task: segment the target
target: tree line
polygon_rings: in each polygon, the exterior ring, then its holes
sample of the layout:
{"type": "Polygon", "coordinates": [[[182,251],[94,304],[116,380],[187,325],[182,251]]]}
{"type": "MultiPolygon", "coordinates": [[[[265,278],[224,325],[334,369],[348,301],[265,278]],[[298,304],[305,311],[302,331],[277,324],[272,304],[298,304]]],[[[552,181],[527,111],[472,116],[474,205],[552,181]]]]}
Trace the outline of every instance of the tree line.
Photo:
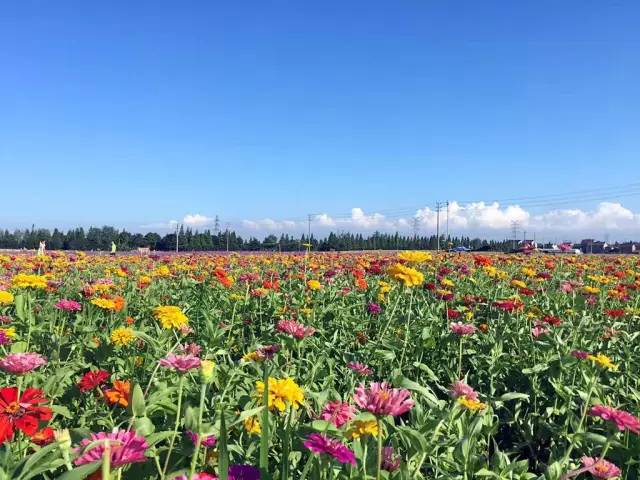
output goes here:
{"type": "MultiPolygon", "coordinates": [[[[424,250],[436,250],[439,241],[435,235],[427,236],[375,232],[366,236],[360,233],[332,232],[320,239],[312,235],[308,238],[304,234],[298,237],[283,234],[279,236],[269,235],[261,240],[252,236],[244,239],[234,231],[200,231],[182,227],[178,233],[178,246],[180,251],[280,251],[287,252],[304,250],[309,243],[314,251],[385,250],[417,249],[424,250]]],[[[0,230],[0,249],[36,249],[40,241],[44,240],[49,250],[106,251],[111,249],[111,242],[115,242],[119,251],[128,251],[143,247],[161,251],[171,251],[176,249],[176,232],[168,233],[162,236],[154,232],[144,234],[118,230],[110,226],[71,229],[66,232],[56,228],[52,230],[33,227],[25,230],[0,230]]],[[[440,249],[458,246],[474,248],[488,247],[492,250],[501,251],[509,251],[513,245],[511,240],[498,241],[460,236],[447,239],[441,235],[440,240],[440,249]]]]}

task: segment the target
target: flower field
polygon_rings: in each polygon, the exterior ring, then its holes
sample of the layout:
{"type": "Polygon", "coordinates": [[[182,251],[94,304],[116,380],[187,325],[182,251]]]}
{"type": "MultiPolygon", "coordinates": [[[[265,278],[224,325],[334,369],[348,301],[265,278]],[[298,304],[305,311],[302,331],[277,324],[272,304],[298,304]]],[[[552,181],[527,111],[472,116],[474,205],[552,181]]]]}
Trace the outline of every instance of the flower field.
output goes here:
{"type": "Polygon", "coordinates": [[[227,255],[199,254],[106,257],[52,252],[47,257],[0,255],[0,479],[283,479],[501,479],[640,478],[640,261],[634,256],[582,256],[431,254],[426,252],[227,255]]]}

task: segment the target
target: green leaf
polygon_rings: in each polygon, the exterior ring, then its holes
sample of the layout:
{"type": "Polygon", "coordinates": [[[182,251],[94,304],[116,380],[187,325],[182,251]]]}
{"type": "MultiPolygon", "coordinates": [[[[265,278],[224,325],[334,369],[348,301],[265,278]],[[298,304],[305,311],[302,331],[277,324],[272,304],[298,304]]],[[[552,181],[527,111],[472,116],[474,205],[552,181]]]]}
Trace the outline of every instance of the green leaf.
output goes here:
{"type": "Polygon", "coordinates": [[[143,390],[137,382],[134,386],[132,394],[132,403],[131,401],[133,415],[137,417],[144,417],[146,413],[146,408],[143,390]]]}
{"type": "Polygon", "coordinates": [[[72,419],[73,417],[71,413],[67,407],[62,405],[51,405],[50,407],[52,411],[56,414],[68,419],[72,419]]]}
{"type": "Polygon", "coordinates": [[[91,474],[98,470],[102,466],[102,461],[92,463],[80,466],[70,471],[67,471],[57,478],[57,480],[83,480],[91,474]]]}
{"type": "Polygon", "coordinates": [[[502,402],[514,400],[516,399],[529,400],[529,395],[527,394],[516,392],[511,392],[503,394],[497,400],[502,402]]]}

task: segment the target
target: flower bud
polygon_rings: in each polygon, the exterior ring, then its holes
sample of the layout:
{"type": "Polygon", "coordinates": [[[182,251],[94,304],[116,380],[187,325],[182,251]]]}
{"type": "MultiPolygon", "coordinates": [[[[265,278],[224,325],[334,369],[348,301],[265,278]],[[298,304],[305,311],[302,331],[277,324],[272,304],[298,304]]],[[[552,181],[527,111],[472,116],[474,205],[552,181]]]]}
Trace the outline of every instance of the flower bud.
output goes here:
{"type": "Polygon", "coordinates": [[[201,360],[201,368],[200,372],[201,382],[204,384],[208,384],[212,382],[213,378],[213,372],[215,367],[215,363],[210,360],[201,360]]]}

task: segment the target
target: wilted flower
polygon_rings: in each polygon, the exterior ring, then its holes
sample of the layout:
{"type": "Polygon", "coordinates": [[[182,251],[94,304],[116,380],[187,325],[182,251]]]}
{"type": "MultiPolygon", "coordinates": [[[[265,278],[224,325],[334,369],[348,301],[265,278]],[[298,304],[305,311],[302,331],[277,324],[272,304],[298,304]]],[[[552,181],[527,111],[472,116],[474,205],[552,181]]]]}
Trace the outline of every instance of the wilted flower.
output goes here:
{"type": "Polygon", "coordinates": [[[15,375],[22,375],[31,371],[47,363],[47,360],[39,354],[35,353],[9,353],[7,356],[0,360],[0,369],[15,375]]]}
{"type": "Polygon", "coordinates": [[[362,376],[370,376],[373,372],[373,370],[365,364],[357,362],[349,362],[347,365],[348,368],[362,376]]]}
{"type": "Polygon", "coordinates": [[[392,472],[400,468],[401,462],[401,457],[395,451],[393,447],[389,446],[383,447],[382,454],[382,459],[381,468],[386,471],[392,472]]]}
{"type": "MultiPolygon", "coordinates": [[[[214,446],[217,442],[217,437],[214,435],[204,436],[201,440],[201,445],[205,447],[210,448],[214,446]]],[[[185,434],[191,441],[195,446],[198,439],[198,434],[190,431],[186,431],[185,434]]]]}
{"type": "Polygon", "coordinates": [[[110,433],[101,432],[97,433],[91,433],[89,437],[82,440],[79,448],[75,450],[80,456],[73,462],[77,465],[81,465],[101,461],[104,455],[106,441],[111,445],[111,450],[110,463],[112,468],[116,468],[133,463],[138,463],[147,461],[145,453],[149,446],[144,437],[138,436],[135,432],[122,429],[115,429],[110,433]]]}
{"type": "Polygon", "coordinates": [[[324,454],[336,460],[341,463],[348,463],[354,466],[356,465],[355,454],[339,440],[330,438],[324,434],[314,433],[309,435],[303,443],[306,448],[316,454],[324,454]]]}
{"type": "Polygon", "coordinates": [[[372,382],[368,389],[363,385],[358,386],[355,391],[354,398],[355,403],[362,409],[366,410],[378,416],[384,416],[389,415],[396,416],[401,415],[409,411],[413,407],[414,403],[408,390],[392,388],[385,382],[372,382]]]}

